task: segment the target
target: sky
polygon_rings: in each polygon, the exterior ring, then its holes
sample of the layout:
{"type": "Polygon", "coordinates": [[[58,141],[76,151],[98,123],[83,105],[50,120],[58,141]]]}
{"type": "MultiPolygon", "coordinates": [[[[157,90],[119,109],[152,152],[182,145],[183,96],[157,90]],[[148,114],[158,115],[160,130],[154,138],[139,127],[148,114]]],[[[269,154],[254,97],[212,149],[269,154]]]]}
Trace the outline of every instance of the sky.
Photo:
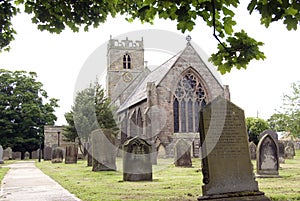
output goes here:
{"type": "MultiPolygon", "coordinates": [[[[197,45],[208,55],[215,52],[218,43],[212,34],[213,30],[202,23],[199,18],[193,31],[184,33],[177,31],[175,22],[163,20],[155,20],[154,25],[142,24],[138,21],[129,24],[121,15],[113,19],[111,18],[97,28],[86,32],[82,31],[75,33],[67,29],[58,35],[40,31],[31,23],[30,16],[26,14],[20,14],[12,20],[17,33],[15,40],[11,44],[11,51],[0,53],[0,68],[11,70],[24,70],[37,72],[39,81],[44,84],[44,88],[48,93],[49,97],[58,98],[60,107],[56,109],[57,120],[56,125],[65,124],[64,113],[70,111],[74,95],[82,81],[83,75],[86,70],[86,65],[93,63],[94,68],[99,66],[99,77],[103,76],[106,62],[105,54],[106,44],[112,34],[113,38],[120,36],[125,37],[133,32],[138,33],[148,29],[173,32],[175,35],[182,36],[184,45],[184,38],[189,34],[192,38],[192,42],[197,45]],[[103,53],[98,59],[99,51],[103,53]]],[[[236,19],[237,23],[236,30],[244,29],[248,35],[265,44],[261,49],[268,58],[263,61],[252,61],[245,70],[233,70],[227,74],[219,76],[223,84],[229,85],[231,96],[231,101],[245,110],[246,117],[259,117],[267,120],[281,106],[283,94],[289,93],[291,83],[298,81],[300,72],[299,65],[300,54],[297,50],[300,45],[300,31],[287,31],[282,23],[271,24],[268,29],[261,25],[257,14],[249,16],[244,4],[237,11],[236,19]]],[[[160,64],[173,54],[181,45],[177,45],[173,52],[165,52],[147,49],[145,57],[149,66],[156,66],[160,64]],[[163,55],[158,59],[153,60],[153,55],[163,55]]],[[[162,41],[167,39],[156,36],[151,40],[162,41]]],[[[91,81],[90,75],[86,77],[85,84],[91,81]]],[[[138,35],[134,40],[143,37],[138,35]]]]}

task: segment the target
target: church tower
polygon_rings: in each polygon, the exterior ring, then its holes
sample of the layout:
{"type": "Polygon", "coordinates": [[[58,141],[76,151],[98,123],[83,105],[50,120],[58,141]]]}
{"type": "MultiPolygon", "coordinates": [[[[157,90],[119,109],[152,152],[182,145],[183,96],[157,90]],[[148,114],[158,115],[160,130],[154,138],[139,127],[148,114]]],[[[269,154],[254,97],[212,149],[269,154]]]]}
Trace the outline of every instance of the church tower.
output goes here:
{"type": "Polygon", "coordinates": [[[123,95],[124,89],[125,91],[144,70],[144,52],[143,39],[134,41],[130,40],[126,37],[126,39],[120,41],[116,39],[112,39],[111,36],[108,43],[107,52],[107,94],[110,99],[115,102],[120,102],[120,96],[123,95]]]}

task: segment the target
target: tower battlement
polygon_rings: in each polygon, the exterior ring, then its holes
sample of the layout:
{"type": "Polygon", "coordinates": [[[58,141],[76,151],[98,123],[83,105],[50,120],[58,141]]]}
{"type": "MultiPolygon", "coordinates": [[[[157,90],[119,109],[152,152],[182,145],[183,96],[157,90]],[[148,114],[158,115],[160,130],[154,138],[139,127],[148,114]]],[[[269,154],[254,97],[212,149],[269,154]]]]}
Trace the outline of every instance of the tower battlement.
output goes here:
{"type": "Polygon", "coordinates": [[[137,40],[133,41],[134,40],[128,40],[128,38],[127,36],[125,40],[112,39],[112,36],[110,36],[110,39],[108,45],[108,49],[111,48],[129,49],[142,49],[144,48],[143,39],[143,37],[141,40],[137,40]]]}

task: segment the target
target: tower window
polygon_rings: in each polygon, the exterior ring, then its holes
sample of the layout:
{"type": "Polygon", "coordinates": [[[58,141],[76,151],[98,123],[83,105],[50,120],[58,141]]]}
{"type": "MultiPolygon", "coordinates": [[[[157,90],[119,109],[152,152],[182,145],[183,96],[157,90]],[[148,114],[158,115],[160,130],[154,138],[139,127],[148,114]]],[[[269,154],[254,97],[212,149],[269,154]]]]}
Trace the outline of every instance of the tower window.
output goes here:
{"type": "Polygon", "coordinates": [[[123,57],[123,68],[126,69],[131,69],[131,59],[129,54],[127,52],[123,57]]]}

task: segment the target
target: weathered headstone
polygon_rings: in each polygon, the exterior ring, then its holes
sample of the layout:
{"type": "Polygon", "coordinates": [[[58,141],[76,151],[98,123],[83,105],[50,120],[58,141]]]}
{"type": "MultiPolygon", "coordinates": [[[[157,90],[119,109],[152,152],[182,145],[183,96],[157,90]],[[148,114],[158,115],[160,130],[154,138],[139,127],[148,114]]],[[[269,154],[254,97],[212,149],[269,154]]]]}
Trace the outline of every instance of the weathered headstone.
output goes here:
{"type": "Polygon", "coordinates": [[[285,163],[285,150],[284,143],[280,141],[278,143],[279,157],[279,163],[285,163]]]}
{"type": "Polygon", "coordinates": [[[253,169],[250,158],[249,151],[248,140],[245,123],[244,111],[229,101],[221,97],[220,96],[200,110],[200,139],[202,143],[201,158],[202,156],[202,169],[204,186],[202,186],[202,190],[203,196],[198,198],[198,200],[249,200],[269,201],[268,197],[264,197],[264,193],[259,191],[257,183],[254,178],[253,169]]]}
{"type": "Polygon", "coordinates": [[[152,166],[150,154],[151,154],[151,145],[145,141],[145,140],[138,137],[133,137],[135,138],[130,139],[124,143],[123,148],[123,180],[126,181],[152,181],[152,166]]]}
{"type": "Polygon", "coordinates": [[[9,147],[7,148],[3,151],[3,160],[12,160],[12,149],[9,147]]]}
{"type": "Polygon", "coordinates": [[[268,134],[265,134],[260,140],[257,147],[257,173],[258,177],[278,177],[279,173],[278,174],[279,164],[279,152],[277,144],[272,136],[268,134]]]}
{"type": "Polygon", "coordinates": [[[174,157],[175,155],[174,161],[176,167],[192,167],[191,152],[191,145],[188,143],[183,139],[180,139],[176,142],[175,147],[175,152],[174,157]]]}
{"type": "Polygon", "coordinates": [[[263,132],[259,134],[259,140],[260,140],[267,134],[268,134],[272,137],[276,144],[277,142],[278,144],[278,134],[274,131],[270,130],[267,130],[263,131],[263,132]]]}
{"type": "Polygon", "coordinates": [[[78,153],[78,145],[76,144],[70,144],[72,145],[68,145],[66,146],[65,155],[65,163],[68,164],[72,164],[77,163],[78,153]]]}
{"type": "Polygon", "coordinates": [[[3,148],[1,144],[0,146],[0,164],[4,164],[3,157],[3,148]]]}
{"type": "Polygon", "coordinates": [[[38,159],[39,155],[39,150],[35,150],[37,151],[32,151],[31,156],[32,159],[38,159]]]}
{"type": "Polygon", "coordinates": [[[12,156],[13,160],[21,160],[21,152],[12,152],[12,156]]]}
{"type": "Polygon", "coordinates": [[[109,129],[98,129],[94,131],[93,131],[91,135],[92,135],[92,145],[93,153],[92,151],[93,162],[93,166],[92,171],[115,171],[116,169],[116,162],[117,148],[114,143],[114,137],[111,130],[109,129]]]}
{"type": "Polygon", "coordinates": [[[48,146],[45,146],[44,151],[44,160],[51,160],[52,156],[52,148],[48,146]]]}
{"type": "Polygon", "coordinates": [[[27,150],[24,155],[24,159],[26,160],[30,159],[30,154],[27,150]]]}
{"type": "Polygon", "coordinates": [[[288,159],[293,159],[295,155],[295,151],[294,147],[292,143],[287,143],[287,145],[285,147],[285,158],[288,159]]]}
{"type": "Polygon", "coordinates": [[[53,149],[52,152],[52,157],[51,162],[54,163],[61,163],[63,162],[64,154],[63,150],[59,147],[57,147],[53,149]]]}
{"type": "Polygon", "coordinates": [[[250,158],[251,160],[255,160],[256,158],[256,146],[254,142],[252,140],[249,144],[250,158]]]}

